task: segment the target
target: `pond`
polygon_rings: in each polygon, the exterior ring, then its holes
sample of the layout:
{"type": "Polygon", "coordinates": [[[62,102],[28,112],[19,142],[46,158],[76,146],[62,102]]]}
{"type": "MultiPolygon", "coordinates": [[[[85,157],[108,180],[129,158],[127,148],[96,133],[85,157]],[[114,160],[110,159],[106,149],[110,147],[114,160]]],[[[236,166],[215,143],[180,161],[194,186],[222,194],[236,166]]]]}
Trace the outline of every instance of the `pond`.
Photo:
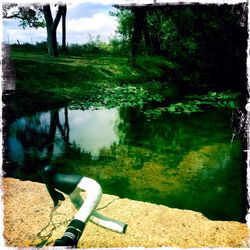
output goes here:
{"type": "Polygon", "coordinates": [[[231,122],[233,114],[229,111],[210,110],[200,113],[196,113],[187,115],[163,113],[157,117],[148,117],[139,107],[85,110],[72,110],[68,107],[63,107],[59,109],[36,113],[32,116],[21,117],[10,123],[8,127],[5,149],[5,161],[4,168],[6,175],[25,180],[40,181],[38,171],[46,158],[60,171],[66,173],[76,173],[96,179],[101,184],[104,193],[112,194],[136,200],[145,201],[168,206],[173,208],[188,209],[200,212],[210,219],[215,220],[227,220],[244,221],[246,193],[245,186],[245,165],[241,140],[236,137],[232,140],[233,130],[231,122]]]}

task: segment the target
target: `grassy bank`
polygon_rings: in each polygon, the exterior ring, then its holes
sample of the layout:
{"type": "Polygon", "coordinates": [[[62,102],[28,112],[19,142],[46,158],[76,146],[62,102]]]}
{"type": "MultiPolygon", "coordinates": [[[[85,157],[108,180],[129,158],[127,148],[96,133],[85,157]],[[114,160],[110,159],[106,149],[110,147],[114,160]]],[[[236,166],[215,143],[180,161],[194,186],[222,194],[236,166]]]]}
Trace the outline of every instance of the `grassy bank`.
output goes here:
{"type": "MultiPolygon", "coordinates": [[[[114,102],[118,102],[121,97],[116,92],[121,92],[126,98],[129,93],[135,98],[146,93],[144,89],[150,92],[159,86],[158,82],[169,79],[177,72],[178,66],[160,57],[150,57],[142,56],[138,58],[138,62],[136,67],[131,67],[128,62],[128,58],[108,55],[89,54],[79,57],[67,55],[62,55],[57,58],[50,57],[47,53],[43,51],[28,50],[13,48],[11,54],[11,58],[14,62],[16,74],[16,88],[15,95],[11,101],[14,109],[22,107],[26,110],[42,107],[57,103],[61,104],[74,100],[78,102],[87,102],[86,105],[96,104],[102,102],[113,94],[115,95],[113,99],[118,99],[114,102]],[[129,90],[125,87],[129,85],[129,90]]],[[[106,102],[103,104],[109,106],[106,102]]]]}
{"type": "Polygon", "coordinates": [[[146,102],[154,105],[152,112],[149,109],[149,115],[158,115],[165,111],[179,113],[201,112],[204,106],[211,105],[219,108],[223,108],[227,107],[232,108],[236,107],[235,98],[239,100],[239,94],[235,94],[230,92],[219,93],[211,91],[209,85],[205,89],[200,88],[202,83],[195,84],[195,90],[200,96],[194,95],[184,100],[188,94],[194,94],[194,88],[186,82],[182,74],[181,66],[169,61],[162,57],[142,56],[138,56],[137,61],[137,65],[133,68],[128,61],[128,57],[124,57],[112,55],[87,53],[82,56],[61,55],[57,58],[50,57],[46,52],[42,50],[26,49],[14,47],[11,54],[11,58],[14,62],[16,74],[16,91],[11,96],[5,95],[3,100],[7,105],[7,113],[13,116],[47,110],[52,108],[70,104],[74,108],[85,109],[89,107],[102,107],[133,106],[138,105],[143,106],[146,102]]]}
{"type": "Polygon", "coordinates": [[[128,62],[128,58],[108,55],[88,54],[80,57],[72,56],[61,56],[57,58],[51,57],[45,53],[33,52],[26,51],[15,49],[12,53],[11,58],[14,60],[17,74],[17,90],[22,89],[27,91],[42,90],[46,89],[55,94],[62,94],[60,90],[63,89],[65,90],[75,88],[80,88],[87,92],[89,89],[89,85],[100,87],[106,84],[116,85],[136,83],[136,84],[150,82],[167,78],[167,74],[175,70],[178,66],[159,57],[138,57],[138,65],[135,67],[131,67],[128,62]]]}

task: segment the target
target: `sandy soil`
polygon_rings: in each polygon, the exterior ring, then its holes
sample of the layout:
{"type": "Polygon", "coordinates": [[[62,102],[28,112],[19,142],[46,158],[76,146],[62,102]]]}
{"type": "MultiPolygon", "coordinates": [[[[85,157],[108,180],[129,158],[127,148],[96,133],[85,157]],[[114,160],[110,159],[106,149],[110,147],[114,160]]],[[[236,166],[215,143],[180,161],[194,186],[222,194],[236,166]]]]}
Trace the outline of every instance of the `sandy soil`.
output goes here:
{"type": "MultiPolygon", "coordinates": [[[[98,208],[98,212],[128,224],[128,228],[125,234],[119,234],[97,226],[90,222],[87,225],[78,245],[79,248],[91,248],[146,247],[154,248],[163,247],[196,248],[205,247],[248,247],[248,229],[246,224],[237,222],[227,221],[211,221],[199,213],[187,210],[174,209],[164,206],[143,202],[126,199],[120,199],[119,197],[104,194],[102,201],[98,208]]],[[[10,178],[4,178],[2,183],[4,192],[4,231],[5,245],[11,247],[53,246],[54,240],[61,237],[70,220],[77,211],[67,197],[57,208],[53,209],[52,201],[47,192],[45,185],[28,181],[22,181],[10,178]]]]}

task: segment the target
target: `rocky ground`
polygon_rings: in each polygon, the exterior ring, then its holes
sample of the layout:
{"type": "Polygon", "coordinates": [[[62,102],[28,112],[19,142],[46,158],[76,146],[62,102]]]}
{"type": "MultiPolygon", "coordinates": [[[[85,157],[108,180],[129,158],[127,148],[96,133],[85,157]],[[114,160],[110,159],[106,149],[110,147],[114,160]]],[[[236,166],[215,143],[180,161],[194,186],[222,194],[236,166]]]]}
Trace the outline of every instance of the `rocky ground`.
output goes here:
{"type": "MultiPolygon", "coordinates": [[[[87,225],[78,245],[79,248],[105,248],[148,247],[152,248],[165,247],[193,248],[210,247],[248,247],[249,245],[247,224],[229,221],[211,221],[205,217],[200,213],[187,210],[174,209],[169,207],[126,199],[120,199],[119,197],[104,194],[102,201],[98,208],[98,212],[102,214],[124,222],[128,224],[128,228],[125,234],[119,234],[97,226],[90,222],[87,225]]],[[[62,202],[54,210],[52,202],[47,192],[45,185],[28,181],[22,181],[10,178],[3,178],[4,202],[4,231],[5,245],[11,247],[52,246],[55,239],[61,237],[66,227],[76,211],[69,198],[62,202]]]]}

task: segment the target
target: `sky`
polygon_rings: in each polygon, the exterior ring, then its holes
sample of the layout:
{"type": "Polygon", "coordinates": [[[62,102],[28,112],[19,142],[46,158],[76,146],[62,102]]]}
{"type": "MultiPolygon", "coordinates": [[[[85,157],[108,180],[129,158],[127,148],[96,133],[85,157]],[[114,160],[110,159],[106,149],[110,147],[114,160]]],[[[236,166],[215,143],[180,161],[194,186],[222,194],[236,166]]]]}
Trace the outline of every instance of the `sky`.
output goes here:
{"type": "MultiPolygon", "coordinates": [[[[76,43],[81,44],[85,43],[89,41],[90,37],[94,38],[99,35],[102,40],[107,41],[110,37],[114,36],[118,23],[115,17],[110,16],[108,12],[116,10],[112,5],[112,1],[107,1],[90,1],[89,2],[83,1],[74,1],[74,3],[67,3],[66,30],[66,38],[68,44],[74,44],[76,43]]],[[[46,28],[25,28],[19,27],[20,20],[16,19],[3,19],[2,31],[3,33],[3,42],[8,44],[17,43],[17,39],[21,43],[29,43],[34,44],[38,42],[46,41],[47,37],[46,28]]],[[[61,22],[60,21],[57,31],[57,35],[58,43],[61,44],[62,34],[61,22]]],[[[54,7],[53,16],[54,18],[56,13],[56,8],[54,7]]]]}
{"type": "MultiPolygon", "coordinates": [[[[118,3],[133,3],[137,4],[142,3],[153,3],[154,0],[81,0],[68,0],[67,3],[66,31],[67,41],[68,44],[82,44],[89,41],[90,37],[94,38],[99,35],[101,40],[105,41],[114,36],[118,25],[116,18],[109,15],[109,12],[116,9],[111,4],[118,3]]],[[[4,19],[2,23],[2,38],[4,43],[17,43],[17,39],[21,43],[29,43],[34,44],[37,42],[42,42],[47,40],[46,28],[28,28],[24,29],[19,26],[19,20],[15,19],[4,19]]],[[[208,2],[219,3],[232,2],[229,0],[182,0],[182,2],[192,2],[196,1],[201,2],[208,2]]],[[[62,37],[61,32],[61,23],[59,23],[57,34],[58,43],[61,44],[62,37]]],[[[18,0],[12,2],[24,3],[31,3],[39,0],[18,0]]],[[[181,0],[156,0],[157,3],[164,2],[178,2],[181,0]]],[[[49,0],[50,3],[58,1],[59,0],[49,0]]],[[[10,0],[4,0],[0,2],[11,2],[10,0]]],[[[234,2],[241,1],[243,0],[231,0],[234,2]]],[[[56,13],[56,8],[54,8],[54,17],[56,13]]],[[[40,0],[40,3],[45,3],[44,0],[40,0]]]]}

